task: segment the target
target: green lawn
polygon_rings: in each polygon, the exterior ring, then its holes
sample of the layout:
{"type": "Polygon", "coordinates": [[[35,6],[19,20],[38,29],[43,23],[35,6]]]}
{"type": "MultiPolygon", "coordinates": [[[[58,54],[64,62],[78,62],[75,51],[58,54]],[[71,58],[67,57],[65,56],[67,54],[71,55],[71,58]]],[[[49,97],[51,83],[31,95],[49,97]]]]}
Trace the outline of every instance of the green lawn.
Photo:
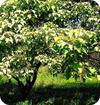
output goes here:
{"type": "Polygon", "coordinates": [[[77,80],[77,81],[73,78],[72,77],[68,80],[67,81],[66,77],[60,74],[56,75],[58,76],[53,76],[49,74],[43,75],[45,74],[38,74],[38,77],[36,82],[35,85],[37,87],[41,86],[45,87],[51,85],[56,88],[57,87],[61,88],[74,87],[78,87],[76,88],[80,87],[84,87],[82,86],[87,87],[92,87],[90,86],[94,87],[92,86],[96,87],[94,86],[99,86],[100,80],[99,81],[96,77],[92,77],[90,78],[86,77],[86,79],[85,83],[80,81],[80,79],[77,80]]]}
{"type": "Polygon", "coordinates": [[[86,100],[86,103],[82,104],[85,105],[93,105],[89,103],[95,103],[98,99],[98,98],[100,91],[100,80],[96,79],[98,78],[92,77],[91,79],[87,78],[85,83],[80,82],[79,78],[76,82],[74,78],[70,78],[69,80],[66,79],[64,75],[59,74],[56,76],[52,76],[51,74],[47,73],[41,73],[39,72],[37,79],[35,83],[35,85],[31,93],[25,101],[19,101],[17,100],[18,96],[17,97],[18,91],[17,87],[16,89],[17,84],[15,80],[12,79],[12,83],[9,85],[6,77],[0,77],[0,94],[4,99],[5,100],[10,104],[7,105],[31,105],[30,103],[35,103],[33,105],[67,105],[80,105],[81,101],[80,103],[81,100],[86,100]],[[13,104],[12,103],[13,101],[13,104]],[[58,104],[59,103],[61,104],[58,104]]]}
{"type": "MultiPolygon", "coordinates": [[[[74,87],[78,87],[76,88],[84,86],[85,87],[89,87],[93,86],[91,87],[95,86],[93,87],[99,86],[100,82],[100,75],[99,77],[98,75],[99,78],[93,77],[90,78],[86,77],[86,79],[85,83],[83,82],[79,79],[76,81],[72,76],[71,78],[67,80],[65,76],[61,74],[56,75],[58,76],[53,76],[49,73],[43,74],[45,73],[39,73],[37,79],[35,83],[35,87],[46,87],[51,85],[56,88],[57,87],[61,88],[74,87]]],[[[4,83],[8,82],[8,78],[4,76],[2,76],[4,77],[0,76],[0,85],[4,84],[4,83]]],[[[15,80],[13,78],[12,80],[12,84],[17,84],[15,80]]],[[[23,80],[24,82],[24,79],[23,80]]]]}

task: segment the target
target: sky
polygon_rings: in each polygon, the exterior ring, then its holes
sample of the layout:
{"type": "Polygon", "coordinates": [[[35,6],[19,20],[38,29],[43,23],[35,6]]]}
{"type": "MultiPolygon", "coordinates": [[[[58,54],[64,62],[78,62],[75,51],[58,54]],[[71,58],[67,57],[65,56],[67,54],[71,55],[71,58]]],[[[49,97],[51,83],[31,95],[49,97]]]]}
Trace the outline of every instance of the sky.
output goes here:
{"type": "Polygon", "coordinates": [[[6,0],[0,0],[0,7],[1,5],[1,4],[6,0]]]}
{"type": "Polygon", "coordinates": [[[100,0],[94,0],[92,1],[96,1],[100,7],[100,0]]]}

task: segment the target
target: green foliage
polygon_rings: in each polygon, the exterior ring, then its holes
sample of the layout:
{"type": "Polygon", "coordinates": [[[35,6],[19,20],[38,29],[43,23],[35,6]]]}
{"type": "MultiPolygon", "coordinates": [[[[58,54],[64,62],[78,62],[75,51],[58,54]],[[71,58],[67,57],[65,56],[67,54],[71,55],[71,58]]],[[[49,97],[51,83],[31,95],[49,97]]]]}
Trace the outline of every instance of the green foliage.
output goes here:
{"type": "MultiPolygon", "coordinates": [[[[34,27],[38,27],[44,23],[48,21],[50,21],[56,24],[60,27],[64,27],[73,28],[81,27],[85,28],[89,30],[98,30],[99,26],[96,22],[95,25],[91,25],[94,23],[90,23],[91,18],[96,18],[99,22],[99,14],[100,8],[98,7],[93,8],[90,4],[91,3],[85,2],[87,3],[82,2],[78,3],[66,1],[54,0],[20,0],[9,0],[3,4],[0,9],[2,14],[2,12],[8,14],[7,19],[6,17],[5,23],[7,20],[9,24],[9,21],[11,25],[15,24],[11,22],[14,22],[16,20],[16,23],[15,23],[17,27],[19,26],[21,29],[22,31],[22,27],[25,25],[31,26],[31,28],[34,27]],[[20,22],[21,20],[21,24],[20,22]],[[17,18],[17,21],[16,19],[17,18]],[[18,22],[18,25],[17,24],[18,22]]],[[[18,28],[17,29],[15,26],[11,26],[16,29],[15,32],[16,32],[18,28]]]]}
{"type": "MultiPolygon", "coordinates": [[[[94,47],[95,44],[98,44],[97,40],[98,38],[95,32],[90,31],[86,31],[83,29],[76,29],[68,30],[66,27],[65,29],[59,28],[51,23],[47,23],[42,27],[37,29],[36,31],[32,32],[27,32],[23,34],[15,34],[11,32],[6,32],[1,36],[0,41],[0,45],[3,50],[0,51],[1,55],[1,61],[2,61],[1,65],[3,65],[3,64],[6,65],[8,71],[10,71],[10,72],[9,76],[12,73],[18,75],[22,75],[22,73],[25,77],[24,73],[28,75],[29,74],[33,71],[32,64],[35,60],[36,59],[40,60],[43,64],[48,64],[50,69],[51,73],[55,74],[56,73],[61,72],[61,66],[63,63],[63,61],[66,61],[66,67],[67,65],[66,72],[67,80],[73,74],[79,73],[78,72],[81,67],[82,69],[82,73],[84,70],[86,75],[91,72],[91,70],[87,69],[88,67],[92,67],[93,66],[89,63],[88,54],[90,52],[95,51],[99,52],[99,46],[94,47]],[[85,71],[85,66],[86,66],[86,70],[85,71]],[[11,71],[8,69],[12,69],[11,71]]],[[[3,72],[6,74],[7,71],[3,72]]],[[[2,70],[5,67],[3,66],[2,70]]]]}
{"type": "Polygon", "coordinates": [[[14,75],[21,77],[19,78],[30,76],[32,76],[34,72],[34,66],[33,64],[39,60],[44,65],[48,65],[49,71],[52,75],[57,75],[57,73],[61,73],[63,69],[65,70],[65,74],[67,79],[69,79],[72,75],[76,80],[78,77],[82,78],[87,76],[91,77],[92,76],[97,76],[98,73],[99,75],[100,69],[99,60],[96,61],[94,60],[97,65],[97,66],[92,65],[89,56],[93,55],[92,52],[97,54],[96,58],[100,53],[100,26],[98,23],[100,20],[99,15],[100,11],[100,7],[92,7],[89,2],[83,3],[84,2],[77,3],[68,1],[52,0],[7,0],[0,8],[0,43],[0,71],[5,75],[10,78],[14,75]],[[65,65],[65,68],[63,68],[63,64],[65,65]]]}
{"type": "MultiPolygon", "coordinates": [[[[62,30],[61,28],[61,33],[57,34],[54,38],[56,43],[54,43],[54,47],[53,47],[56,52],[57,53],[58,53],[63,56],[63,60],[61,61],[66,60],[63,62],[66,62],[67,69],[66,70],[67,77],[68,79],[71,75],[70,72],[72,72],[76,75],[75,71],[76,72],[78,72],[79,68],[82,68],[82,74],[84,71],[86,76],[89,72],[88,66],[93,67],[89,62],[90,62],[89,60],[88,53],[94,51],[98,52],[98,53],[100,52],[99,47],[99,46],[94,47],[95,44],[98,44],[97,39],[98,39],[96,33],[90,31],[86,31],[82,29],[78,29],[72,30],[69,31],[68,29],[64,29],[62,30]],[[56,46],[58,47],[55,47],[56,46]]],[[[99,72],[99,68],[95,68],[98,70],[99,72]]],[[[99,59],[98,62],[99,64],[99,59]]]]}

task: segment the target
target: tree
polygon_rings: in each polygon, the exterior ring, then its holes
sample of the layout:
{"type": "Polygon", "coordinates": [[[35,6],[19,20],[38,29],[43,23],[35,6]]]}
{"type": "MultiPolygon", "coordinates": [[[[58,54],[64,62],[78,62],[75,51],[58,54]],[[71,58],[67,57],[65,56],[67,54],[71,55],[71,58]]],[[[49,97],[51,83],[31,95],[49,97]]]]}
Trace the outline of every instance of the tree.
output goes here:
{"type": "MultiPolygon", "coordinates": [[[[89,77],[97,75],[100,71],[99,72],[100,68],[91,65],[90,58],[90,57],[95,51],[99,56],[100,51],[99,47],[100,37],[100,25],[98,24],[99,20],[99,9],[98,7],[92,8],[92,6],[88,3],[81,3],[83,2],[78,3],[65,1],[53,0],[49,1],[49,0],[14,0],[17,1],[11,0],[7,0],[0,10],[1,14],[0,15],[0,51],[0,72],[4,75],[6,75],[9,79],[13,78],[17,81],[20,92],[22,98],[25,99],[34,85],[34,84],[36,80],[39,68],[42,65],[48,65],[49,67],[49,72],[54,75],[58,73],[62,73],[62,71],[68,80],[70,77],[74,77],[75,79],[80,78],[84,81],[86,81],[83,79],[87,76],[89,77]]],[[[99,60],[98,59],[97,64],[99,64],[99,60]]]]}

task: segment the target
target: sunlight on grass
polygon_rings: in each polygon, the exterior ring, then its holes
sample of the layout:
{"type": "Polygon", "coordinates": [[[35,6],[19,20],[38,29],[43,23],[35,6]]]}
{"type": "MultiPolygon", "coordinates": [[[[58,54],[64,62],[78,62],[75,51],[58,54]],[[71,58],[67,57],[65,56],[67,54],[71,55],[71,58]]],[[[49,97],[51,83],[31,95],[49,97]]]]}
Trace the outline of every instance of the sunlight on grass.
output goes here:
{"type": "MultiPolygon", "coordinates": [[[[96,77],[92,77],[90,78],[86,77],[86,80],[84,84],[84,82],[82,83],[79,78],[77,81],[72,77],[71,78],[67,80],[65,76],[63,74],[59,74],[56,76],[51,75],[45,67],[42,67],[38,74],[37,79],[35,85],[35,87],[43,87],[52,86],[54,88],[63,88],[78,87],[76,88],[83,87],[92,87],[90,86],[94,87],[99,86],[100,82],[100,75],[97,76],[97,79],[96,77]]],[[[3,83],[9,82],[7,77],[3,76],[0,76],[0,85],[5,84],[3,83]]],[[[12,84],[17,84],[17,83],[13,78],[12,80],[12,84]]],[[[24,80],[23,78],[22,82],[24,80]]]]}
{"type": "Polygon", "coordinates": [[[100,82],[96,77],[92,77],[91,79],[87,77],[86,80],[86,82],[84,83],[81,82],[79,78],[77,81],[73,78],[70,78],[68,81],[64,75],[59,74],[56,76],[52,76],[49,72],[47,75],[47,72],[45,76],[44,73],[40,73],[39,72],[38,77],[35,84],[36,87],[43,86],[43,87],[50,86],[50,85],[54,87],[54,88],[59,87],[59,88],[74,87],[78,87],[85,86],[83,87],[87,86],[85,87],[92,86],[94,87],[98,85],[98,87],[100,82]]]}

